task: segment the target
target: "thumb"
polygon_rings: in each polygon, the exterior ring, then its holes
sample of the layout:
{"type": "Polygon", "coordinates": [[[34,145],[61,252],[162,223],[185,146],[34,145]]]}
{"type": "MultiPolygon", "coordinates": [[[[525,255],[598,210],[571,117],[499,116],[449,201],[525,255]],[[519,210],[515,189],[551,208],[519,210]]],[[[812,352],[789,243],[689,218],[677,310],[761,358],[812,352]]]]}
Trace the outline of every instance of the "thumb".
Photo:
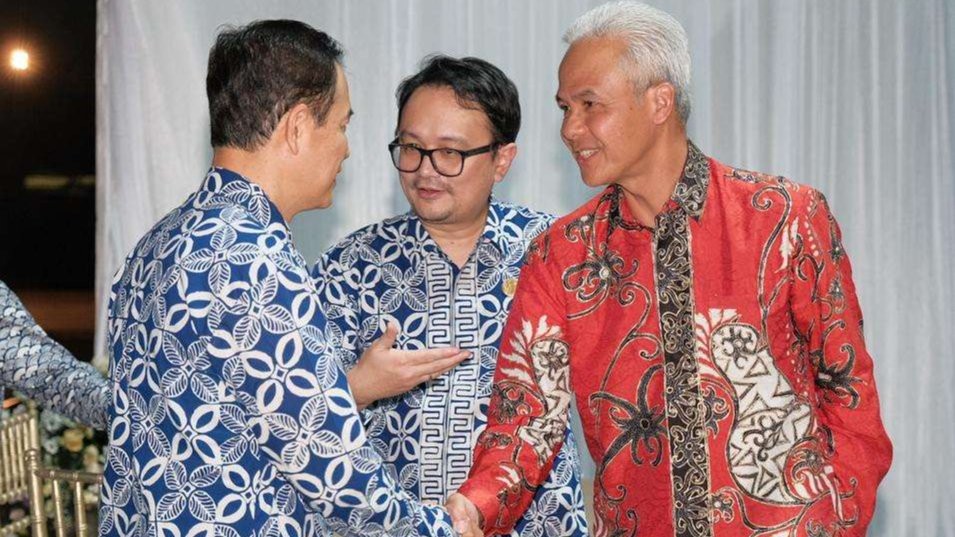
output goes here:
{"type": "Polygon", "coordinates": [[[389,320],[386,323],[386,328],[383,334],[376,342],[382,349],[389,349],[393,347],[399,334],[399,329],[396,322],[389,320]]]}

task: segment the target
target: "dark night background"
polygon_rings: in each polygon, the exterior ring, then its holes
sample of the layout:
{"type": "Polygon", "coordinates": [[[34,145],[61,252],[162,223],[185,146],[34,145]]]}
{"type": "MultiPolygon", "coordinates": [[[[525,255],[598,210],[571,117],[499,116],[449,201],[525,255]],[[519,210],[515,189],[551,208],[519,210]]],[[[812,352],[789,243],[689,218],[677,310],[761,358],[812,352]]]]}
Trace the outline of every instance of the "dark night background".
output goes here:
{"type": "Polygon", "coordinates": [[[40,324],[79,355],[87,359],[92,352],[95,203],[95,49],[96,0],[0,0],[0,181],[0,278],[19,294],[40,324]],[[12,70],[10,63],[11,51],[21,47],[30,53],[30,67],[25,73],[12,70]],[[49,181],[28,181],[27,176],[55,176],[49,181]]]}

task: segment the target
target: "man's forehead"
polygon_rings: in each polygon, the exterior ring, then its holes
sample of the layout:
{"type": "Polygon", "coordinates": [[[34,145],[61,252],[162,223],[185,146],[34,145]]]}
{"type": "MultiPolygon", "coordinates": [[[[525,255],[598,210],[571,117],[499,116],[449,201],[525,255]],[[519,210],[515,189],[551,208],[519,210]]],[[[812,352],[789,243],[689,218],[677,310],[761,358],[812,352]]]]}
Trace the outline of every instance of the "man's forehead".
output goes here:
{"type": "Polygon", "coordinates": [[[601,70],[624,65],[628,48],[626,42],[620,38],[614,37],[599,37],[584,39],[573,43],[565,53],[559,66],[559,75],[584,71],[601,70]]]}
{"type": "MultiPolygon", "coordinates": [[[[399,137],[416,140],[420,140],[426,137],[426,134],[415,129],[415,125],[410,125],[400,128],[397,134],[399,137]]],[[[432,138],[438,142],[455,142],[462,143],[470,141],[465,136],[453,133],[445,133],[432,138]]]]}
{"type": "Polygon", "coordinates": [[[423,86],[416,90],[401,111],[396,133],[401,138],[411,138],[417,140],[426,140],[430,143],[474,143],[474,138],[493,132],[490,119],[478,103],[462,99],[448,86],[423,86]]]}

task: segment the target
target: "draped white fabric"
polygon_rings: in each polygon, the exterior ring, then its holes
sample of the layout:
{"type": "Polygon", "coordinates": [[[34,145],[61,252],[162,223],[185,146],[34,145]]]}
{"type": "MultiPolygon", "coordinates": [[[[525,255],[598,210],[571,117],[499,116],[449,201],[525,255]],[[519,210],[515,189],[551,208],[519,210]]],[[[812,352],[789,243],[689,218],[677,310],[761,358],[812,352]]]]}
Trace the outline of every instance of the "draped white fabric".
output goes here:
{"type": "MultiPolygon", "coordinates": [[[[825,191],[842,226],[866,320],[866,330],[880,388],[884,418],[895,445],[895,462],[880,491],[878,512],[870,536],[955,535],[955,511],[947,505],[955,493],[955,397],[953,393],[955,293],[955,165],[952,154],[955,119],[955,6],[946,0],[726,1],[652,1],[684,22],[692,43],[694,108],[689,127],[692,139],[707,153],[733,165],[785,175],[825,191]]],[[[225,0],[99,0],[97,100],[97,290],[99,315],[97,349],[104,349],[105,304],[111,276],[140,235],[198,185],[210,160],[204,80],[206,54],[219,25],[282,17],[304,20],[343,41],[355,117],[349,130],[352,155],[339,179],[334,208],[297,217],[293,227],[297,245],[312,260],[336,238],[360,226],[407,209],[385,150],[395,123],[394,87],[429,52],[479,56],[495,63],[513,78],[521,92],[524,117],[517,161],[497,196],[562,214],[590,197],[558,137],[560,116],[553,102],[563,29],[596,0],[473,1],[225,0]]]]}

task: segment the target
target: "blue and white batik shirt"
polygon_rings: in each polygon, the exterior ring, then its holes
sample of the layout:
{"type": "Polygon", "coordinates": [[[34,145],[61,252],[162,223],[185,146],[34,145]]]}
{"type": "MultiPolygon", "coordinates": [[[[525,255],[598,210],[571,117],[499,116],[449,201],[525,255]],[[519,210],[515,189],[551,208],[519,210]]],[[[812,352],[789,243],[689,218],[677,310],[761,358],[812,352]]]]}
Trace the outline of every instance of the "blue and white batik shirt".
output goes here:
{"type": "Polygon", "coordinates": [[[422,506],[399,488],[383,467],[382,459],[369,443],[344,375],[326,336],[326,322],[306,264],[294,247],[288,226],[261,188],[229,170],[213,168],[198,191],[165,217],[139,241],[114,279],[109,306],[109,336],[113,406],[99,535],[244,537],[328,535],[367,536],[454,535],[449,516],[439,508],[422,506]]]}
{"type": "MultiPolygon", "coordinates": [[[[354,366],[363,351],[381,335],[388,319],[398,323],[400,332],[396,345],[404,350],[456,346],[474,355],[448,372],[400,396],[377,401],[363,412],[370,440],[386,461],[386,467],[405,490],[421,500],[443,503],[464,481],[471,467],[473,447],[485,425],[500,340],[528,242],[551,225],[552,216],[492,199],[483,236],[463,267],[458,267],[440,248],[413,213],[407,213],[361,229],[329,249],[312,271],[336,339],[342,340],[338,356],[346,370],[354,366]]],[[[576,444],[569,428],[566,441],[557,457],[552,472],[512,535],[526,536],[558,536],[587,535],[576,444]]]]}

